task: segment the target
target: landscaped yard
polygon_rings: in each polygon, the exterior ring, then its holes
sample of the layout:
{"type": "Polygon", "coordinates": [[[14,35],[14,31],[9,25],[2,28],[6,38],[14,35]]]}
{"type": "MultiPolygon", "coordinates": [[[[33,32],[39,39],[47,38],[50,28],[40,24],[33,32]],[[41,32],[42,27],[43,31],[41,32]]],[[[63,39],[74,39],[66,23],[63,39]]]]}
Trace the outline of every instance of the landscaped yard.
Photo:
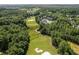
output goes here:
{"type": "Polygon", "coordinates": [[[35,48],[39,48],[43,50],[43,52],[42,53],[46,51],[47,51],[52,54],[57,54],[57,49],[53,46],[52,45],[50,39],[51,41],[51,37],[47,36],[48,35],[43,35],[35,30],[38,28],[39,28],[39,26],[35,21],[35,17],[30,17],[30,19],[29,17],[27,21],[26,19],[27,23],[28,28],[29,27],[28,31],[30,36],[30,42],[29,47],[27,53],[27,55],[39,55],[35,52],[35,48]]]}

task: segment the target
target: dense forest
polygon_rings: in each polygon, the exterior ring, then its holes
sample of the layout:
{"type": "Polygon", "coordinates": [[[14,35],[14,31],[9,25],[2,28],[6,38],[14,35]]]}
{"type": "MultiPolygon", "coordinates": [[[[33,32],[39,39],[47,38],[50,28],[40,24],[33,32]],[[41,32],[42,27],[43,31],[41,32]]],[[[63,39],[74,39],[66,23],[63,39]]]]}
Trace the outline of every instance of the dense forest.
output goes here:
{"type": "Polygon", "coordinates": [[[27,48],[28,50],[29,40],[29,36],[27,30],[28,29],[26,23],[24,19],[27,18],[27,14],[26,11],[17,10],[7,9],[0,9],[0,50],[2,53],[3,54],[14,54],[14,55],[18,54],[18,55],[22,54],[26,54],[27,48]]]}
{"type": "MultiPolygon", "coordinates": [[[[27,54],[27,53],[29,46],[30,42],[30,38],[29,34],[30,30],[28,33],[29,27],[26,25],[28,25],[27,23],[27,19],[33,16],[34,18],[35,16],[35,20],[36,22],[39,26],[39,28],[38,29],[34,29],[41,33],[41,35],[46,35],[51,37],[51,42],[50,42],[52,45],[53,47],[54,45],[57,50],[57,54],[64,55],[76,55],[77,53],[71,48],[70,43],[71,42],[75,43],[75,44],[79,45],[79,8],[68,8],[70,7],[64,8],[48,8],[44,7],[46,8],[38,7],[40,8],[35,7],[37,8],[30,7],[26,8],[26,7],[24,8],[16,8],[12,9],[4,8],[0,8],[0,52],[1,52],[0,54],[13,55],[23,55],[27,54]]],[[[43,37],[42,40],[44,39],[43,37]]],[[[35,45],[37,45],[36,43],[35,45]]]]}
{"type": "Polygon", "coordinates": [[[64,54],[77,54],[70,48],[72,47],[70,47],[68,42],[70,41],[75,43],[78,44],[79,44],[79,11],[78,13],[79,9],[79,8],[57,8],[59,9],[55,8],[53,9],[49,8],[51,9],[44,9],[40,10],[39,15],[36,16],[36,20],[37,22],[40,26],[41,27],[37,30],[40,31],[42,34],[51,36],[52,40],[51,44],[52,42],[52,46],[53,44],[57,49],[58,47],[58,53],[63,55],[64,54]]]}

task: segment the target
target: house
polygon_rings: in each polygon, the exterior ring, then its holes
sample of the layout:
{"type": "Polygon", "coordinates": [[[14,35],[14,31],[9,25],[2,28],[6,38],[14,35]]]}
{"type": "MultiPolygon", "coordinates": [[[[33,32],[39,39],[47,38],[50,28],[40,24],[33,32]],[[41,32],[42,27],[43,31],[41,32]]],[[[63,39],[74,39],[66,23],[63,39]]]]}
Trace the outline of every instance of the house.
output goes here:
{"type": "Polygon", "coordinates": [[[47,24],[53,23],[52,22],[53,18],[44,16],[40,18],[40,23],[47,24]]]}

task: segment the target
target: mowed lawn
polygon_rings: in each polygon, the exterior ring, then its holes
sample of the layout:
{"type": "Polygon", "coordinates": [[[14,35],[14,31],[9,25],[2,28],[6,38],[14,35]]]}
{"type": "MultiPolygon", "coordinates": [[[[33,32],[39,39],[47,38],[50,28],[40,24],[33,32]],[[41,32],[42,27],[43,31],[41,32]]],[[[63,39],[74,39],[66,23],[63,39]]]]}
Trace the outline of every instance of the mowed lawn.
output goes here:
{"type": "Polygon", "coordinates": [[[30,42],[29,47],[27,53],[27,55],[39,55],[35,52],[35,48],[39,48],[43,50],[43,52],[47,51],[52,54],[54,55],[57,54],[57,50],[53,45],[52,47],[51,41],[51,37],[44,35],[43,35],[36,31],[37,28],[38,30],[39,26],[35,21],[35,17],[31,17],[27,19],[26,22],[26,23],[29,28],[28,30],[30,38],[30,42]]]}
{"type": "Polygon", "coordinates": [[[77,45],[77,44],[72,42],[68,42],[75,53],[76,52],[78,55],[79,53],[79,45],[77,45]]]}

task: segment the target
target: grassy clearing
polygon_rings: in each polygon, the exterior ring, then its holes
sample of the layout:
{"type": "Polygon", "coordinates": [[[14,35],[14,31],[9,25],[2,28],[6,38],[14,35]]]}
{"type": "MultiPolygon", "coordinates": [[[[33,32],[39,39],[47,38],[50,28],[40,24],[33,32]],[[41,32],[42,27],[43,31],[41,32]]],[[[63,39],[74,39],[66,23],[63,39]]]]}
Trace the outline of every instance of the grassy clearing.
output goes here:
{"type": "Polygon", "coordinates": [[[72,42],[69,42],[69,43],[71,47],[74,51],[75,52],[78,54],[79,54],[79,45],[76,44],[72,42]]]}
{"type": "Polygon", "coordinates": [[[39,29],[39,25],[35,22],[35,17],[32,17],[28,18],[27,23],[28,28],[29,27],[28,33],[29,32],[30,37],[30,41],[29,48],[27,52],[27,55],[37,55],[36,51],[35,53],[35,48],[39,48],[45,51],[47,51],[51,53],[52,54],[57,54],[57,49],[53,46],[51,44],[51,40],[50,42],[51,38],[49,36],[43,35],[35,31],[38,27],[39,29]]]}

